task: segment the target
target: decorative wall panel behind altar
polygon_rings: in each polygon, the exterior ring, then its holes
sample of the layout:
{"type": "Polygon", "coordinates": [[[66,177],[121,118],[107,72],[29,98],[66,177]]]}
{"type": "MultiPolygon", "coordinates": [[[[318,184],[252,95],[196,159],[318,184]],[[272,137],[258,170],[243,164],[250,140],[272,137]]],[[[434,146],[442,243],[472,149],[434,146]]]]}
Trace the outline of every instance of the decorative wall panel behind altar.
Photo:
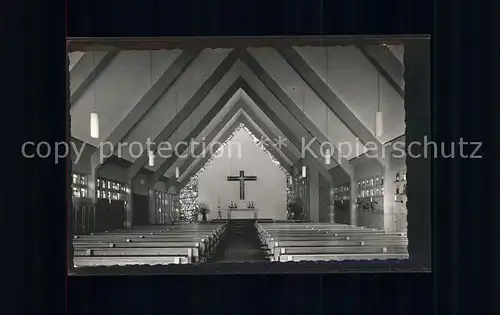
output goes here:
{"type": "Polygon", "coordinates": [[[215,219],[217,215],[217,206],[221,206],[222,218],[226,217],[227,207],[231,201],[236,203],[240,202],[239,197],[239,187],[238,182],[227,182],[227,176],[238,175],[240,170],[244,170],[246,175],[256,175],[258,179],[254,182],[246,182],[245,188],[246,194],[244,202],[253,201],[259,212],[259,217],[286,219],[287,203],[291,202],[291,178],[288,172],[268,150],[264,141],[256,136],[242,123],[231,134],[200,170],[190,180],[180,193],[181,210],[186,218],[194,213],[198,203],[203,202],[209,204],[212,210],[207,219],[215,219]]]}

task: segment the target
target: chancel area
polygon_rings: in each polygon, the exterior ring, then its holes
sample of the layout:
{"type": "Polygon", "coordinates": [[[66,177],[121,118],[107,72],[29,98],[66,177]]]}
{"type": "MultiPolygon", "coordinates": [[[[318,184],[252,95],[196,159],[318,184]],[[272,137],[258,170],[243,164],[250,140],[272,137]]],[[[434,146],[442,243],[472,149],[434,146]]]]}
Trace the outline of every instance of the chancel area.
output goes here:
{"type": "Polygon", "coordinates": [[[306,37],[292,40],[279,38],[260,40],[242,38],[119,40],[74,39],[69,42],[68,60],[72,153],[72,206],[69,210],[70,260],[73,267],[141,265],[200,264],[253,261],[274,262],[391,259],[408,259],[405,132],[405,46],[402,41],[374,39],[311,39],[306,37]]]}

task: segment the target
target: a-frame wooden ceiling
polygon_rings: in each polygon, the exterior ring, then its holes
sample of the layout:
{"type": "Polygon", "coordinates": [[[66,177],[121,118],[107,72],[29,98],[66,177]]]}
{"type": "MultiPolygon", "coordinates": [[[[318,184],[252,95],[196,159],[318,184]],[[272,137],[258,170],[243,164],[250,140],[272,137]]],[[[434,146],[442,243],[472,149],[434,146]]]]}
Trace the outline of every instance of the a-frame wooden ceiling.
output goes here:
{"type": "MultiPolygon", "coordinates": [[[[144,41],[104,40],[100,41],[72,40],[69,45],[70,50],[82,49],[69,54],[72,127],[71,132],[73,137],[96,146],[102,141],[130,143],[136,141],[145,144],[148,138],[156,142],[167,141],[174,145],[183,140],[209,138],[233,123],[237,116],[270,137],[285,136],[288,140],[288,148],[276,153],[280,158],[295,162],[300,151],[303,137],[306,144],[315,137],[311,149],[319,156],[313,161],[326,175],[332,167],[340,165],[347,174],[353,174],[349,160],[366,152],[361,143],[372,142],[379,146],[404,134],[404,113],[403,46],[388,39],[369,39],[367,43],[358,38],[352,39],[323,40],[322,44],[329,47],[321,47],[315,38],[301,41],[296,39],[261,39],[260,44],[247,45],[248,38],[225,40],[219,39],[202,39],[194,42],[186,39],[144,41]],[[360,149],[350,153],[338,164],[335,153],[331,164],[327,166],[321,155],[320,144],[328,141],[340,150],[342,141],[360,149]],[[94,109],[101,115],[101,139],[89,138],[89,115],[94,109]],[[384,114],[384,134],[379,138],[374,137],[374,114],[378,107],[384,114]],[[217,43],[224,42],[223,48],[201,48],[200,42],[212,47],[217,43]],[[117,47],[135,49],[117,51],[117,47]]],[[[132,163],[128,170],[128,177],[133,178],[143,167],[153,171],[155,181],[165,175],[171,177],[176,166],[181,166],[182,178],[192,175],[192,170],[199,160],[173,157],[165,159],[158,157],[154,167],[147,166],[147,155],[135,158],[123,149],[121,158],[132,163]]],[[[383,165],[385,161],[381,158],[379,162],[383,165]]]]}

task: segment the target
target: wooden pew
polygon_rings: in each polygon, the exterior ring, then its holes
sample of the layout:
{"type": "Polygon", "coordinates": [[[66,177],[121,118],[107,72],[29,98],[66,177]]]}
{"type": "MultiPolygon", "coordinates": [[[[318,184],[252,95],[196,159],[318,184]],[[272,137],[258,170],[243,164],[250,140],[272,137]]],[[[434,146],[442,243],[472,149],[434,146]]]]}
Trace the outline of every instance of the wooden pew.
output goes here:
{"type": "Polygon", "coordinates": [[[100,248],[86,249],[78,249],[74,251],[74,257],[96,257],[125,256],[129,257],[134,256],[177,256],[186,257],[189,262],[199,262],[200,260],[199,252],[196,248],[184,247],[172,247],[168,248],[106,248],[98,249],[100,248]]]}
{"type": "Polygon", "coordinates": [[[261,223],[257,222],[256,227],[259,233],[259,237],[264,246],[268,248],[272,261],[278,261],[325,260],[366,259],[387,259],[391,258],[404,259],[408,257],[407,247],[408,241],[405,233],[388,233],[382,230],[341,224],[317,223],[278,223],[261,223]]]}
{"type": "MultiPolygon", "coordinates": [[[[329,230],[309,229],[300,229],[282,231],[278,229],[274,230],[270,230],[261,228],[259,233],[259,237],[264,244],[276,240],[311,240],[309,241],[326,239],[337,240],[349,240],[351,235],[372,235],[377,234],[387,236],[384,231],[369,229],[361,229],[349,228],[329,230]]],[[[363,239],[361,236],[359,239],[363,239]]]]}
{"type": "MultiPolygon", "coordinates": [[[[116,243],[74,243],[74,252],[76,257],[78,253],[85,256],[101,256],[114,254],[117,256],[123,256],[124,254],[128,254],[132,256],[142,256],[135,254],[141,251],[145,253],[150,252],[157,252],[163,250],[165,250],[166,255],[176,255],[188,258],[188,262],[193,263],[200,262],[201,259],[204,253],[203,249],[198,242],[174,242],[124,243],[120,242],[116,243]]],[[[152,255],[157,256],[158,254],[152,255]]]]}
{"type": "Polygon", "coordinates": [[[274,251],[274,255],[271,257],[273,261],[280,261],[279,257],[283,255],[312,254],[336,254],[347,253],[351,254],[366,253],[374,254],[379,253],[388,253],[407,254],[407,246],[395,246],[389,245],[387,246],[358,246],[340,247],[342,246],[334,247],[281,247],[274,251]]]}
{"type": "Polygon", "coordinates": [[[299,261],[329,261],[336,260],[334,261],[347,260],[362,260],[385,259],[408,259],[408,254],[401,254],[393,253],[395,254],[379,253],[375,254],[365,253],[361,253],[357,254],[308,254],[286,255],[280,256],[280,262],[299,261]]]}
{"type": "Polygon", "coordinates": [[[267,245],[273,254],[275,248],[286,247],[321,247],[329,246],[327,247],[340,246],[362,246],[364,245],[363,241],[339,240],[323,240],[319,241],[299,240],[294,241],[270,241],[267,245]]]}
{"type": "Polygon", "coordinates": [[[265,236],[267,240],[271,241],[296,240],[308,240],[312,241],[317,240],[370,240],[376,239],[393,240],[406,240],[406,238],[401,236],[396,235],[378,234],[373,234],[355,235],[345,233],[347,234],[320,234],[316,235],[312,234],[308,235],[275,235],[265,236]]]}
{"type": "Polygon", "coordinates": [[[408,242],[406,239],[395,240],[387,239],[389,240],[379,239],[377,240],[365,240],[361,241],[351,240],[322,240],[316,241],[304,240],[282,241],[272,241],[267,244],[268,249],[270,250],[271,254],[274,254],[276,248],[287,247],[326,247],[365,246],[407,246],[408,242]]]}
{"type": "Polygon", "coordinates": [[[159,264],[163,265],[170,264],[185,264],[189,263],[188,258],[180,256],[169,256],[147,257],[122,257],[117,256],[113,257],[74,257],[74,265],[77,267],[102,266],[115,266],[138,265],[155,265],[159,264]]]}
{"type": "Polygon", "coordinates": [[[114,242],[123,241],[130,242],[147,241],[151,242],[160,241],[174,241],[191,240],[195,241],[197,240],[201,243],[208,243],[209,246],[217,245],[224,233],[225,229],[224,227],[219,227],[214,230],[204,229],[207,231],[202,231],[199,229],[174,229],[164,232],[149,232],[153,229],[147,229],[148,233],[143,229],[139,231],[135,230],[122,230],[104,233],[100,233],[89,235],[78,235],[74,237],[80,241],[99,241],[114,242]]]}
{"type": "Polygon", "coordinates": [[[76,235],[73,241],[75,258],[74,260],[75,266],[116,265],[141,264],[195,263],[204,261],[205,257],[211,254],[225,233],[225,224],[184,225],[180,224],[171,226],[143,226],[126,230],[119,230],[83,235],[76,235]]]}
{"type": "Polygon", "coordinates": [[[208,237],[205,235],[193,235],[189,234],[177,235],[136,235],[123,233],[119,235],[82,235],[74,237],[74,243],[144,243],[167,242],[180,242],[189,241],[197,243],[200,243],[200,247],[204,250],[207,249],[208,237]]]}

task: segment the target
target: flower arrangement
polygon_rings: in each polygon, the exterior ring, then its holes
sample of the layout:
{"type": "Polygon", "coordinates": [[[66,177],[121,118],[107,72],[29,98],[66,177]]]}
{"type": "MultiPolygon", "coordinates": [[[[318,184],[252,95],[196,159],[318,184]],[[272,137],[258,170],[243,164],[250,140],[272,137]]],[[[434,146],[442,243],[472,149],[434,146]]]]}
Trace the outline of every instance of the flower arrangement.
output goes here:
{"type": "Polygon", "coordinates": [[[208,204],[204,203],[200,203],[198,206],[198,214],[201,214],[202,216],[202,221],[207,221],[207,215],[210,211],[210,208],[208,204]]]}

